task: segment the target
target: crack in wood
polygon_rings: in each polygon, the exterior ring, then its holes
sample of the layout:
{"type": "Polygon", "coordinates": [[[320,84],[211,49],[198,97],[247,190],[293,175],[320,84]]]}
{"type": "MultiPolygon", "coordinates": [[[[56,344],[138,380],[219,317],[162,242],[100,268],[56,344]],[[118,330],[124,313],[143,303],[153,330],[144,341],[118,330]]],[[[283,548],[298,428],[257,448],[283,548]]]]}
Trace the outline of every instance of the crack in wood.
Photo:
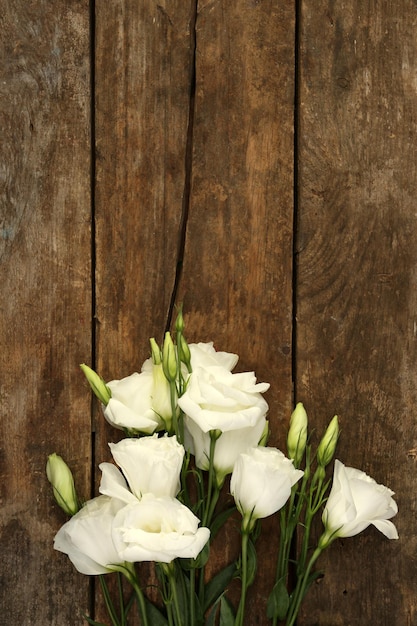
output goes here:
{"type": "Polygon", "coordinates": [[[175,306],[180,282],[181,278],[185,248],[188,218],[190,203],[192,179],[193,146],[194,134],[195,101],[196,79],[196,48],[197,44],[196,31],[196,26],[198,10],[198,0],[192,0],[191,4],[190,27],[190,79],[188,121],[185,151],[184,184],[181,219],[180,220],[178,246],[175,277],[166,321],[165,332],[171,328],[173,312],[175,306]]]}

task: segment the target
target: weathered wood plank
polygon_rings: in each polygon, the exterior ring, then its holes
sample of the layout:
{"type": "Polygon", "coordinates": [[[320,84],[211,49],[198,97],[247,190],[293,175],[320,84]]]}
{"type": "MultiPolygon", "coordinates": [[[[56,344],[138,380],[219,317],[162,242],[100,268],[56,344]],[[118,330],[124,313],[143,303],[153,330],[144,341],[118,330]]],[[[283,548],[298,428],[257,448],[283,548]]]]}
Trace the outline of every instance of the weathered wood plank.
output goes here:
{"type": "Polygon", "coordinates": [[[391,543],[375,530],[366,531],[361,537],[337,542],[323,561],[325,579],[311,591],[301,624],[326,626],[375,624],[400,626],[416,622],[415,590],[417,575],[415,555],[416,461],[410,450],[416,447],[416,337],[415,328],[417,263],[416,196],[416,73],[417,69],[416,18],[414,2],[314,2],[303,0],[301,17],[298,281],[297,294],[297,397],[305,403],[312,419],[323,426],[335,411],[340,414],[343,431],[338,456],[345,464],[359,467],[396,491],[400,512],[396,520],[401,541],[391,543]]]}
{"type": "Polygon", "coordinates": [[[189,22],[192,18],[192,3],[177,2],[169,5],[148,1],[139,3],[134,2],[115,2],[97,5],[96,22],[96,136],[97,157],[96,172],[97,285],[97,346],[100,369],[104,377],[125,375],[140,365],[149,353],[148,337],[155,335],[158,340],[163,336],[175,278],[179,228],[184,187],[185,152],[187,133],[191,63],[189,22]]]}
{"type": "MultiPolygon", "coordinates": [[[[291,350],[292,330],[293,147],[294,59],[294,2],[223,2],[199,2],[196,26],[196,91],[194,127],[191,199],[188,222],[183,273],[179,299],[183,301],[188,323],[187,336],[190,341],[214,341],[217,348],[239,353],[241,370],[255,370],[259,380],[272,382],[268,396],[272,434],[271,443],[282,447],[284,430],[292,408],[291,350]]],[[[266,523],[267,532],[260,544],[259,584],[250,591],[248,624],[266,624],[265,605],[275,565],[268,555],[278,531],[266,523]]],[[[234,559],[238,528],[231,528],[226,540],[220,547],[221,561],[234,559]]]]}
{"type": "MultiPolygon", "coordinates": [[[[194,1],[156,2],[149,0],[138,2],[120,0],[115,2],[96,3],[96,236],[97,256],[96,275],[97,369],[105,379],[120,378],[138,370],[149,354],[149,338],[154,336],[158,342],[162,340],[169,313],[175,278],[185,183],[187,134],[191,83],[192,53],[190,24],[194,15],[194,1]]],[[[107,442],[117,439],[117,433],[105,423],[100,413],[96,421],[96,463],[110,458],[107,442]]],[[[97,616],[103,619],[105,614],[98,599],[97,616]]]]}
{"type": "Polygon", "coordinates": [[[90,403],[77,365],[91,352],[90,224],[89,135],[89,53],[88,1],[43,3],[16,0],[3,3],[1,20],[0,77],[0,118],[2,159],[0,193],[0,269],[2,296],[0,304],[1,434],[1,544],[0,621],[4,624],[46,624],[73,625],[88,608],[88,581],[76,573],[67,558],[53,551],[53,537],[65,518],[53,501],[45,473],[47,455],[55,450],[64,456],[73,470],[81,493],[88,496],[90,479],[90,403]]]}

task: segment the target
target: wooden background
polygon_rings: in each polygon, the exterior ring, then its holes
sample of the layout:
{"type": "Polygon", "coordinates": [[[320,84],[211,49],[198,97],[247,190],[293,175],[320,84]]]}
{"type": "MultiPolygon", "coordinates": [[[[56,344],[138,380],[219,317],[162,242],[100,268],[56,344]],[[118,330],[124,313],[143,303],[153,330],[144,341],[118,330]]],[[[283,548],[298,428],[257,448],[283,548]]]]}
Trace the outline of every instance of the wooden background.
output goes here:
{"type": "MultiPolygon", "coordinates": [[[[0,625],[75,626],[86,611],[99,617],[93,581],[76,573],[67,559],[52,549],[53,536],[65,519],[52,500],[44,472],[47,455],[55,450],[64,456],[74,472],[79,492],[88,497],[97,480],[97,464],[109,457],[107,442],[115,436],[91,406],[91,397],[78,366],[90,362],[107,379],[123,377],[139,367],[148,354],[148,337],[161,337],[170,320],[173,301],[183,301],[189,341],[214,340],[218,348],[239,353],[241,369],[255,369],[259,379],[272,383],[268,397],[274,445],[281,445],[294,401],[303,401],[317,431],[337,412],[343,429],[338,456],[345,464],[359,467],[397,492],[399,542],[389,541],[371,528],[355,539],[335,542],[322,561],[326,577],[312,588],[298,624],[302,626],[410,626],[417,623],[416,463],[417,337],[417,7],[413,0],[196,0],[72,0],[4,0],[1,18],[0,85],[1,155],[0,182],[0,302],[1,520],[0,625]]],[[[249,624],[267,624],[263,611],[271,562],[260,565],[261,581],[251,592],[249,624]]]]}

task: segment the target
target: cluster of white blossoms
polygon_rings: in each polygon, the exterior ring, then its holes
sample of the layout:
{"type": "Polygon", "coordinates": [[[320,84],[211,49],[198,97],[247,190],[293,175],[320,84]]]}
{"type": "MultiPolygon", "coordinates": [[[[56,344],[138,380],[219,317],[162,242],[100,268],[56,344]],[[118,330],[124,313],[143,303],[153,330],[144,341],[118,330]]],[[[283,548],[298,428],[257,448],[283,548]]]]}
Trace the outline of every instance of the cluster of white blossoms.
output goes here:
{"type": "MultiPolygon", "coordinates": [[[[242,518],[242,555],[241,562],[242,596],[235,624],[243,625],[246,589],[249,585],[247,551],[249,538],[258,520],[276,513],[290,501],[289,515],[283,518],[286,530],[280,532],[288,544],[281,553],[282,571],[272,592],[271,615],[275,620],[286,615],[290,626],[294,624],[300,603],[308,587],[308,574],[317,557],[335,538],[353,536],[372,524],[390,539],[398,538],[395,526],[390,520],[398,511],[392,492],[359,470],[347,467],[336,459],[331,492],[327,495],[326,467],[333,459],[339,434],[338,419],[334,417],[321,440],[315,456],[316,471],[310,472],[312,454],[307,432],[307,415],[302,404],[298,404],[292,415],[287,440],[288,457],[278,449],[267,446],[268,426],[267,417],[268,405],[262,394],[268,390],[270,384],[258,383],[253,372],[233,373],[239,357],[234,354],[216,351],[212,343],[187,344],[180,333],[176,347],[167,332],[162,350],[151,340],[152,357],[144,362],[140,372],[106,383],[87,366],[81,366],[93,390],[101,402],[105,418],[113,426],[124,431],[126,438],[109,445],[114,462],[101,463],[100,495],[83,504],[79,502],[71,473],[61,457],[54,454],[48,458],[47,471],[57,502],[71,517],[56,534],[54,547],[68,556],[78,571],[91,576],[120,570],[134,581],[131,564],[147,561],[170,565],[175,559],[197,559],[209,542],[216,504],[227,477],[231,475],[228,489],[242,518]],[[308,531],[313,516],[321,507],[324,529],[310,563],[302,562],[307,574],[297,582],[292,608],[288,595],[282,604],[283,583],[289,556],[288,548],[305,504],[308,531]],[[200,497],[194,503],[188,492],[188,480],[199,473],[196,490],[200,497]],[[312,495],[307,496],[310,482],[312,495]]],[[[307,546],[300,556],[306,558],[307,546]]]]}

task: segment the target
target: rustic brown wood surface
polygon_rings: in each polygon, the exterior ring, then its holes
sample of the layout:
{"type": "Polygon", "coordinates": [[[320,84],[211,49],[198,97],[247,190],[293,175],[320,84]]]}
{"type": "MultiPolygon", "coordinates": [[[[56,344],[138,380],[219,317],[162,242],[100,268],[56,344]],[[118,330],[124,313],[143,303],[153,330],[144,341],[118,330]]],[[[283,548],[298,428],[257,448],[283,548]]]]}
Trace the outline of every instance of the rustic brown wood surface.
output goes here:
{"type": "Polygon", "coordinates": [[[0,538],[1,552],[0,621],[1,625],[52,624],[70,625],[82,622],[82,614],[88,610],[88,580],[76,572],[68,561],[52,549],[53,536],[66,517],[54,504],[45,475],[46,456],[55,451],[65,457],[74,472],[80,492],[89,496],[91,457],[90,430],[90,400],[77,365],[91,353],[90,187],[89,60],[88,3],[59,1],[52,3],[14,1],[3,3],[1,20],[0,83],[1,170],[0,205],[0,269],[2,292],[0,307],[1,431],[1,491],[0,538]]]}
{"type": "MultiPolygon", "coordinates": [[[[240,354],[239,369],[256,371],[259,380],[269,381],[271,444],[281,447],[294,398],[303,401],[318,431],[338,411],[343,429],[338,456],[344,463],[361,468],[397,491],[399,542],[390,541],[372,529],[357,538],[336,542],[322,560],[326,578],[313,586],[297,626],[410,626],[415,623],[416,541],[414,534],[417,435],[413,411],[416,404],[416,128],[417,14],[412,0],[401,3],[282,1],[177,0],[52,3],[9,1],[3,12],[0,59],[0,108],[2,164],[0,223],[1,322],[1,536],[0,625],[75,626],[86,612],[106,622],[98,586],[74,571],[67,558],[52,549],[53,536],[65,519],[54,504],[44,472],[47,455],[54,451],[63,455],[74,471],[80,495],[87,497],[99,478],[98,463],[111,457],[106,443],[118,437],[95,406],[91,414],[89,392],[77,365],[89,360],[105,379],[120,378],[139,368],[148,354],[148,338],[160,340],[171,319],[173,301],[184,303],[188,341],[214,340],[217,348],[240,354]],[[95,73],[91,91],[90,62],[95,73]],[[293,277],[293,244],[297,271],[293,277]]],[[[250,590],[248,624],[267,624],[264,607],[275,563],[264,556],[259,564],[259,582],[250,590]]],[[[260,547],[264,555],[276,544],[276,521],[268,520],[260,547]]],[[[232,528],[221,546],[222,556],[234,557],[237,532],[232,528]]]]}
{"type": "MultiPolygon", "coordinates": [[[[96,239],[96,368],[105,379],[118,379],[140,370],[142,363],[150,355],[149,338],[154,337],[161,344],[169,317],[176,276],[177,257],[181,239],[184,196],[187,180],[187,142],[193,65],[194,3],[181,1],[156,3],[149,0],[140,3],[122,1],[96,4],[96,176],[95,199],[96,239]]],[[[115,430],[105,424],[101,411],[97,414],[95,447],[97,462],[111,459],[107,443],[118,438],[115,430]]],[[[99,595],[95,619],[106,619],[99,595]]]]}
{"type": "Polygon", "coordinates": [[[300,42],[299,210],[297,312],[297,398],[304,400],[312,418],[323,427],[334,411],[340,413],[342,433],[338,456],[345,464],[360,468],[395,491],[400,511],[396,520],[400,541],[388,541],[373,528],[359,537],[336,542],[323,560],[326,576],[312,590],[300,623],[310,626],[410,625],[416,623],[416,548],[415,525],[416,493],[416,348],[417,217],[416,206],[417,107],[416,90],[417,51],[416,36],[417,16],[414,2],[388,3],[356,2],[334,3],[306,1],[302,2],[300,42]]]}
{"type": "MultiPolygon", "coordinates": [[[[270,406],[271,445],[282,441],[292,404],[292,250],[293,194],[294,10],[293,2],[246,3],[239,2],[200,3],[196,29],[196,85],[191,196],[180,297],[187,315],[189,341],[214,340],[216,347],[240,354],[239,367],[242,371],[255,370],[258,380],[271,382],[271,388],[267,395],[270,406]]],[[[273,558],[259,564],[259,583],[253,588],[247,616],[247,624],[266,624],[264,607],[276,566],[273,558]]],[[[237,526],[231,528],[212,555],[215,570],[236,557],[239,535],[237,526]]],[[[277,543],[276,519],[272,524],[264,521],[265,531],[258,548],[268,554],[277,543]]]]}

